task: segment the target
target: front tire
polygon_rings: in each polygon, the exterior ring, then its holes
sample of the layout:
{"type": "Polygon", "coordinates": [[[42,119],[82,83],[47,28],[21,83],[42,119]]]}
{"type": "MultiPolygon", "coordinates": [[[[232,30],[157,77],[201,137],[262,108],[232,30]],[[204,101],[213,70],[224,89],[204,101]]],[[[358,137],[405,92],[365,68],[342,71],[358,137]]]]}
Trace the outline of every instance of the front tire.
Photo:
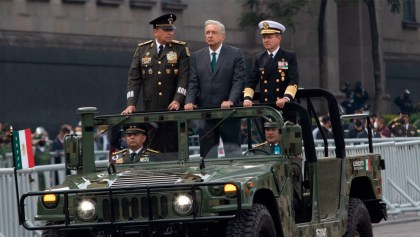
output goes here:
{"type": "Polygon", "coordinates": [[[228,222],[226,229],[226,237],[276,237],[276,232],[275,227],[271,216],[269,212],[265,206],[261,204],[256,204],[249,210],[243,210],[239,216],[232,220],[228,222]]]}
{"type": "Polygon", "coordinates": [[[363,202],[359,199],[354,198],[350,198],[349,203],[348,215],[348,219],[347,230],[343,237],[373,237],[372,225],[371,223],[370,216],[368,210],[363,202]]]}

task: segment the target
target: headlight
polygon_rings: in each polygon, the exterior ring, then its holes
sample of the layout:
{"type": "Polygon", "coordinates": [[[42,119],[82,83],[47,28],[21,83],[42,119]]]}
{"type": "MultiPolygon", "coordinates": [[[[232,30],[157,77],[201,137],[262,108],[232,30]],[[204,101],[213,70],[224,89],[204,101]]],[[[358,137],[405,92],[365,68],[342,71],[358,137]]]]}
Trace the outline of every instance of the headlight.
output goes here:
{"type": "Polygon", "coordinates": [[[96,205],[95,201],[88,199],[83,199],[78,203],[77,210],[77,214],[79,218],[83,221],[89,221],[95,218],[97,213],[96,209],[96,205]]]}
{"type": "Polygon", "coordinates": [[[235,185],[231,184],[226,184],[224,187],[224,191],[226,196],[230,198],[236,197],[237,187],[235,185]]]}
{"type": "Polygon", "coordinates": [[[49,209],[55,208],[58,204],[59,199],[57,194],[46,194],[44,196],[43,194],[41,201],[44,206],[45,207],[49,209]]]}
{"type": "Polygon", "coordinates": [[[224,187],[221,185],[215,185],[213,186],[209,186],[208,188],[209,192],[213,195],[218,196],[224,195],[224,187]]]}
{"type": "Polygon", "coordinates": [[[180,194],[174,198],[174,201],[173,206],[176,213],[183,216],[191,214],[193,205],[193,201],[191,196],[187,194],[180,194]]]}

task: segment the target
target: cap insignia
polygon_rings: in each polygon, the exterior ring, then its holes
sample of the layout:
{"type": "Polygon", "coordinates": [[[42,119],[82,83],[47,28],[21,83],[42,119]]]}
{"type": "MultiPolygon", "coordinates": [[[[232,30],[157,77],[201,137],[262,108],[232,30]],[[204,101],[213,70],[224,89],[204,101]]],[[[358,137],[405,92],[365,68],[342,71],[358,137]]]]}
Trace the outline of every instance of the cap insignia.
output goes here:
{"type": "Polygon", "coordinates": [[[263,25],[263,29],[268,29],[269,27],[269,26],[268,22],[264,22],[263,25]]]}

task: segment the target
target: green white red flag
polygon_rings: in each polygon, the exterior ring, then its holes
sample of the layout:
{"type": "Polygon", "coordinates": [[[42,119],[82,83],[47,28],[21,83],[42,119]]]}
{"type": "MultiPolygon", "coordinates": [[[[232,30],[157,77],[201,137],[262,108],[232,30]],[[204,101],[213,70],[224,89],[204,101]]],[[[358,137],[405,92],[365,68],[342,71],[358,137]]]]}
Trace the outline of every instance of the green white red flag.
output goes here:
{"type": "Polygon", "coordinates": [[[372,170],[371,169],[371,161],[368,159],[366,159],[364,163],[364,167],[366,171],[372,170]]]}
{"type": "Polygon", "coordinates": [[[14,131],[13,134],[13,146],[16,164],[16,168],[17,170],[34,167],[34,158],[33,151],[31,134],[31,130],[29,129],[24,129],[26,130],[14,131]]]}

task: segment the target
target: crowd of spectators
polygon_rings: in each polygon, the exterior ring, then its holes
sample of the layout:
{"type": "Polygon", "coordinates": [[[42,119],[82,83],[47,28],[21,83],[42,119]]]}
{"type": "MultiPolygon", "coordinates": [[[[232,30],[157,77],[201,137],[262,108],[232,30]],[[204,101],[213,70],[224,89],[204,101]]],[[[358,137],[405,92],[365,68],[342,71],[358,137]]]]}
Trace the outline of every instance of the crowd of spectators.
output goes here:
{"type": "MultiPolygon", "coordinates": [[[[368,114],[370,119],[370,123],[372,127],[373,137],[376,138],[399,137],[414,137],[418,136],[418,128],[409,122],[410,115],[420,112],[420,106],[415,106],[410,96],[410,91],[406,89],[398,96],[394,99],[394,103],[398,106],[400,113],[388,123],[383,115],[377,115],[369,112],[370,107],[368,103],[369,96],[365,89],[362,86],[361,82],[357,81],[352,89],[351,83],[346,83],[340,90],[346,95],[345,99],[340,104],[343,109],[345,114],[368,114]]],[[[367,131],[368,124],[366,119],[353,119],[348,123],[343,125],[343,130],[344,128],[346,138],[364,138],[368,136],[368,129],[367,131]]],[[[317,138],[314,133],[314,138],[319,139],[319,135],[317,138]]],[[[323,124],[323,121],[319,121],[323,124]]]]}
{"type": "MultiPolygon", "coordinates": [[[[73,134],[81,136],[81,128],[80,123],[73,128],[73,126],[69,124],[65,124],[61,125],[56,136],[51,137],[44,127],[39,126],[32,130],[32,143],[34,151],[34,155],[35,165],[39,165],[58,164],[63,163],[62,154],[64,147],[64,137],[68,134],[73,134]]],[[[7,161],[7,154],[11,155],[12,149],[10,127],[8,123],[0,123],[0,168],[10,167],[12,164],[12,160],[7,161]]],[[[97,133],[95,136],[95,142],[94,146],[95,150],[101,150],[105,151],[109,150],[109,144],[107,134],[101,134],[97,133]]]]}

